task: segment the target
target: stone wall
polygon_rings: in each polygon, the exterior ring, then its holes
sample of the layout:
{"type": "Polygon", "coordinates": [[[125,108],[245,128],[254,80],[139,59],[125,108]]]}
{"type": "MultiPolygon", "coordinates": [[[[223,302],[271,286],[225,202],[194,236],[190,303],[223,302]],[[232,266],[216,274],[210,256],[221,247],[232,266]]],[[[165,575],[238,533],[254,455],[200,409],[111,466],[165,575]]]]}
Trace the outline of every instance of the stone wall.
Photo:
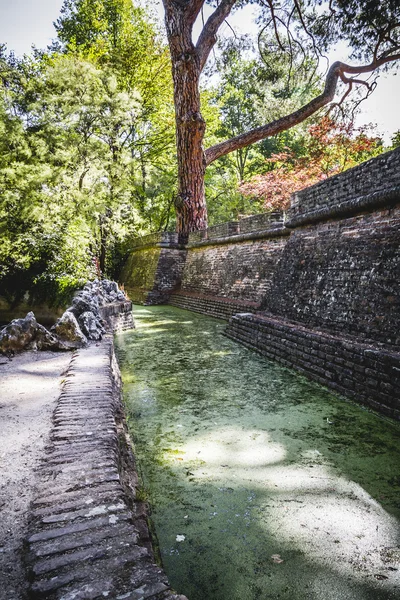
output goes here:
{"type": "Polygon", "coordinates": [[[235,300],[228,298],[218,297],[202,294],[178,291],[170,295],[168,304],[184,309],[189,310],[228,321],[234,314],[244,311],[249,312],[254,312],[260,307],[257,303],[235,300]]]}
{"type": "Polygon", "coordinates": [[[178,242],[178,238],[169,234],[157,234],[145,237],[146,243],[137,243],[129,256],[120,276],[120,280],[132,301],[139,304],[161,304],[167,302],[170,294],[179,287],[186,256],[186,251],[178,242]]]}
{"type": "Polygon", "coordinates": [[[400,269],[400,205],[368,212],[341,219],[331,219],[326,222],[300,227],[293,231],[275,271],[270,288],[271,293],[265,296],[262,305],[262,310],[302,324],[308,327],[321,328],[333,333],[349,334],[362,339],[394,345],[400,347],[400,304],[399,291],[400,269]]]}
{"type": "Polygon", "coordinates": [[[328,387],[337,392],[369,406],[393,418],[400,420],[400,353],[390,349],[362,343],[353,338],[330,335],[324,332],[306,328],[292,322],[261,313],[256,315],[246,314],[237,314],[231,318],[226,333],[231,338],[255,350],[270,359],[275,360],[284,366],[293,368],[313,380],[328,387]]]}
{"type": "Polygon", "coordinates": [[[181,293],[198,293],[211,296],[222,297],[260,304],[262,299],[268,296],[276,266],[282,255],[287,240],[287,236],[215,245],[211,243],[204,246],[194,246],[189,249],[181,284],[181,293]]]}
{"type": "Polygon", "coordinates": [[[389,205],[392,201],[397,202],[400,194],[400,147],[390,152],[383,154],[341,174],[337,175],[294,194],[291,201],[291,206],[288,212],[289,226],[297,226],[303,224],[354,213],[355,211],[389,205]]]}

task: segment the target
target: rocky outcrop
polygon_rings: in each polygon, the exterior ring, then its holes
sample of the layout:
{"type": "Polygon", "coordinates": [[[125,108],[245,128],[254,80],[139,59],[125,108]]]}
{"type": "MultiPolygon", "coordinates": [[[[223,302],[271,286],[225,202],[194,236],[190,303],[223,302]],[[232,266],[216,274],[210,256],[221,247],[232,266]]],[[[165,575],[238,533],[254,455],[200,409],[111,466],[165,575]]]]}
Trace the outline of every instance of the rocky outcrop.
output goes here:
{"type": "Polygon", "coordinates": [[[67,348],[60,339],[51,333],[44,327],[37,322],[33,312],[29,312],[24,318],[14,320],[0,331],[0,353],[7,355],[11,355],[24,349],[35,350],[66,350],[67,348]]]}
{"type": "Polygon", "coordinates": [[[43,350],[65,350],[83,348],[89,340],[100,341],[108,328],[107,322],[103,320],[104,307],[125,303],[124,310],[131,310],[131,306],[122,290],[119,290],[117,283],[109,280],[96,280],[86,284],[83,289],[75,294],[72,304],[49,331],[37,322],[33,312],[29,312],[24,319],[15,319],[0,331],[0,353],[10,355],[26,349],[43,350]]]}

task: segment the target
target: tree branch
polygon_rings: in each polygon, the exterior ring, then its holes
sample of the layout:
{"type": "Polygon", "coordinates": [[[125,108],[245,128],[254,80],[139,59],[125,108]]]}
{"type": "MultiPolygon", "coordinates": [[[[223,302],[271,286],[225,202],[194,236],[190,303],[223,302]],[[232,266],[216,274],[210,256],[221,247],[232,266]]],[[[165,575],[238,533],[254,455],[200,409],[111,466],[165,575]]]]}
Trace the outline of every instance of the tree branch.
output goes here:
{"type": "Polygon", "coordinates": [[[210,52],[217,40],[216,35],[219,28],[226,18],[230,13],[233,6],[237,0],[221,0],[220,4],[208,19],[199,37],[196,47],[200,62],[200,69],[203,69],[210,52]]]}
{"type": "Polygon", "coordinates": [[[277,134],[290,128],[302,122],[321,108],[331,102],[334,97],[339,78],[352,84],[360,82],[346,78],[345,73],[350,74],[355,74],[368,73],[373,71],[384,64],[395,61],[400,59],[400,53],[393,55],[382,57],[367,65],[354,66],[338,61],[332,64],[327,74],[324,91],[318,96],[301,108],[286,116],[225,141],[215,145],[206,150],[205,157],[207,166],[217,159],[231,152],[277,134]]]}
{"type": "Polygon", "coordinates": [[[201,11],[203,7],[205,0],[190,0],[188,3],[186,10],[186,15],[187,21],[191,24],[189,25],[193,25],[201,11]]]}

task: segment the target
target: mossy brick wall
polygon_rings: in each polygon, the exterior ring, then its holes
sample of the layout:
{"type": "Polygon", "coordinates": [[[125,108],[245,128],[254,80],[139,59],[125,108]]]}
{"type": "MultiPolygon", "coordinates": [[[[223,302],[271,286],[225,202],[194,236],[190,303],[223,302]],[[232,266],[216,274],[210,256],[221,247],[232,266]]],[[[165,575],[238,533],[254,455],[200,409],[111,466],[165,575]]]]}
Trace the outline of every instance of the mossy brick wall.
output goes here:
{"type": "Polygon", "coordinates": [[[340,333],[400,347],[400,300],[399,293],[400,271],[400,205],[351,217],[300,227],[293,231],[275,271],[269,294],[264,297],[262,310],[309,327],[319,328],[334,333],[340,333]]]}
{"type": "Polygon", "coordinates": [[[209,245],[189,248],[180,290],[183,293],[195,293],[256,303],[258,306],[269,293],[274,273],[287,241],[287,236],[268,239],[245,241],[216,245],[209,245]]]}
{"type": "Polygon", "coordinates": [[[246,314],[237,314],[231,318],[226,333],[231,338],[255,350],[269,359],[275,360],[284,366],[293,368],[309,378],[359,402],[367,405],[390,417],[400,420],[400,353],[343,336],[335,336],[298,325],[292,322],[261,313],[256,315],[246,314]]]}
{"type": "Polygon", "coordinates": [[[179,286],[186,256],[186,251],[175,247],[162,246],[154,241],[154,245],[148,247],[138,248],[131,252],[120,276],[120,280],[123,284],[131,300],[136,303],[143,304],[158,304],[167,302],[169,295],[179,286]]]}

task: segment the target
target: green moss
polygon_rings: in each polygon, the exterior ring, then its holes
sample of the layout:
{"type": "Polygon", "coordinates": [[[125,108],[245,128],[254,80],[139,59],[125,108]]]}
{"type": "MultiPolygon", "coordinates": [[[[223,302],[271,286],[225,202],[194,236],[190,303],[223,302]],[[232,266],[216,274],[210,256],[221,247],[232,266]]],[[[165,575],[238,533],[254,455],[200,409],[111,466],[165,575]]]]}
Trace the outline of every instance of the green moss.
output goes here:
{"type": "Polygon", "coordinates": [[[328,599],[395,599],[400,576],[395,563],[400,513],[400,480],[399,427],[354,404],[343,400],[292,372],[266,360],[221,335],[226,323],[170,307],[135,308],[138,329],[117,336],[117,350],[122,371],[129,422],[159,544],[161,556],[173,587],[193,600],[328,599]],[[375,579],[374,573],[383,573],[387,579],[375,579]]]}

